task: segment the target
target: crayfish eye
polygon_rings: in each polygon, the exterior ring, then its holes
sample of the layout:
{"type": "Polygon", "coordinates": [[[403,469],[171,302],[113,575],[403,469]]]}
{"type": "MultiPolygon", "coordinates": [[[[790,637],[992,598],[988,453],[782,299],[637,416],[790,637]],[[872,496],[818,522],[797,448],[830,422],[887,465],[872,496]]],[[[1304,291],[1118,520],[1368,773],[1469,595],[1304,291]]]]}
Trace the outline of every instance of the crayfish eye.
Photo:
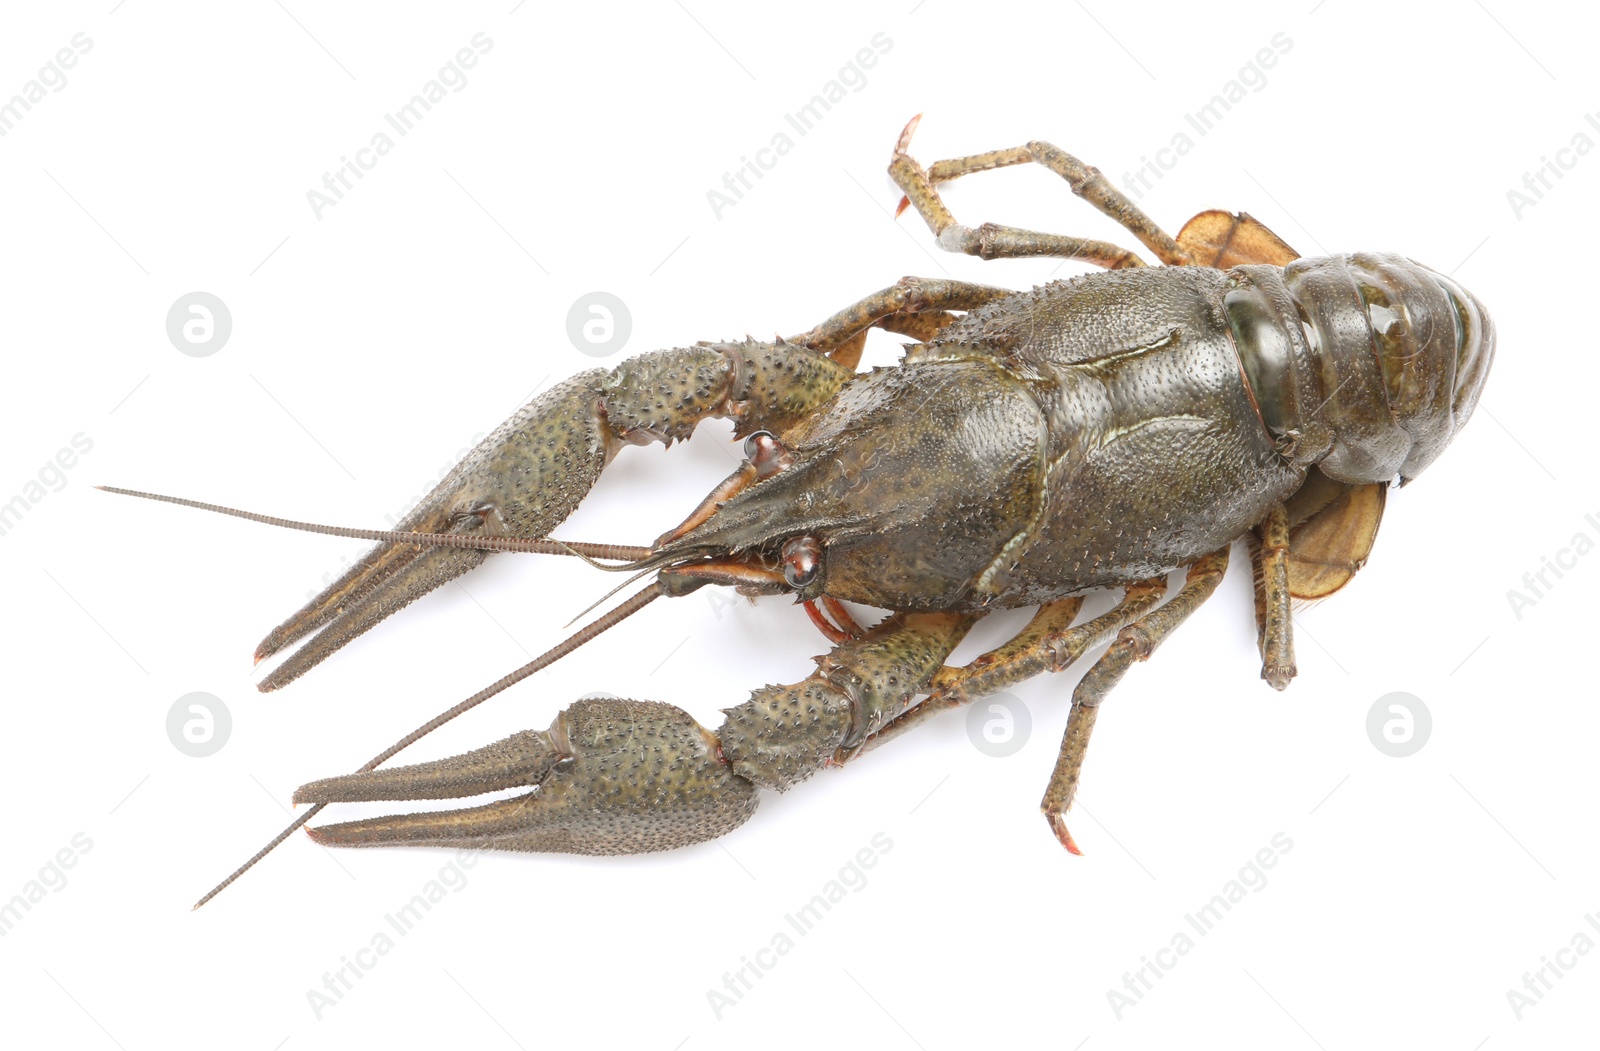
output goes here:
{"type": "Polygon", "coordinates": [[[806,535],[793,538],[786,542],[782,550],[783,572],[786,584],[797,591],[806,588],[816,580],[822,565],[822,551],[820,542],[813,536],[806,535]]]}
{"type": "Polygon", "coordinates": [[[757,431],[746,437],[744,448],[746,458],[756,469],[758,480],[765,480],[793,463],[793,453],[769,431],[757,431]]]}

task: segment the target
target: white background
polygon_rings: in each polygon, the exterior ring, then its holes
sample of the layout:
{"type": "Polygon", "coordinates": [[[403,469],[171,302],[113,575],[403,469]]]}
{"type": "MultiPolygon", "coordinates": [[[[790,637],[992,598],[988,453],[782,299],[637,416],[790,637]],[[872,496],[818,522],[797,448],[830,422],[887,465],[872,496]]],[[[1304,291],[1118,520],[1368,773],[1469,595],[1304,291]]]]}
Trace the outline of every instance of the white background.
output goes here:
{"type": "MultiPolygon", "coordinates": [[[[1595,155],[1584,156],[1520,216],[1506,194],[1573,140],[1599,103],[1590,25],[1533,3],[1138,5],[783,5],[451,5],[103,3],[8,12],[0,39],[0,97],[18,90],[80,31],[94,46],[0,141],[0,342],[6,360],[0,501],[19,494],[80,431],[94,447],[5,535],[6,811],[0,899],[22,892],[78,833],[93,845],[0,940],[0,1012],[9,1043],[82,1047],[818,1047],[1089,1046],[1553,1048],[1593,1033],[1600,954],[1564,952],[1596,911],[1594,595],[1600,554],[1586,554],[1517,616],[1507,592],[1600,523],[1593,473],[1595,155]],[[1500,350],[1477,416],[1434,467],[1391,502],[1371,563],[1348,590],[1297,617],[1299,679],[1281,696],[1260,681],[1243,557],[1211,601],[1104,708],[1072,827],[1088,856],[1065,856],[1038,815],[1076,672],[1019,687],[1033,730],[1018,754],[996,760],[972,745],[962,713],[778,798],[722,842],[637,860],[489,855],[319,1019],[308,998],[455,858],[444,850],[322,851],[300,835],[199,913],[188,904],[283,825],[296,784],[353,768],[409,729],[563,637],[561,625],[615,582],[569,560],[504,556],[389,621],[280,694],[255,692],[252,645],[364,547],[111,496],[92,484],[146,488],[340,524],[383,526],[532,391],[595,363],[567,340],[568,307],[597,288],[630,306],[629,354],[706,339],[795,332],[906,273],[1027,286],[1083,268],[941,255],[882,173],[897,133],[925,111],[914,152],[923,161],[1048,138],[1121,181],[1182,131],[1194,146],[1140,202],[1171,232],[1202,208],[1248,209],[1305,253],[1395,249],[1455,275],[1493,310],[1500,350]],[[480,31],[494,44],[475,69],[339,203],[315,217],[306,196],[480,31]],[[707,998],[880,832],[892,843],[869,877],[719,1018],[707,998]],[[186,757],[166,737],[167,710],[189,691],[215,693],[232,712],[232,738],[211,758],[186,757]],[[169,306],[198,288],[227,302],[234,331],[213,357],[180,355],[164,330],[169,306]],[[1367,738],[1368,709],[1395,690],[1424,700],[1434,731],[1418,755],[1391,759],[1367,738]],[[1185,922],[1280,832],[1293,843],[1260,886],[1201,938],[1185,922]],[[1293,47],[1207,136],[1184,122],[1280,32],[1293,47]],[[806,137],[785,122],[881,32],[893,47],[806,137]],[[706,194],[781,131],[795,147],[718,218],[706,194]],[[1120,1019],[1107,994],[1183,930],[1196,942],[1120,1019]],[[1506,995],[1549,957],[1573,965],[1519,1020],[1506,995]]],[[[413,760],[454,753],[532,726],[593,691],[669,700],[712,725],[754,685],[800,680],[825,644],[793,605],[707,599],[666,602],[412,749],[413,760]]],[[[688,448],[627,450],[561,536],[647,543],[732,467],[726,425],[707,425],[688,448]]],[[[974,176],[946,194],[958,217],[1131,241],[1044,170],[974,176]]],[[[996,643],[1022,613],[988,621],[957,657],[996,643]]],[[[892,363],[898,340],[877,335],[870,360],[892,363]]]]}

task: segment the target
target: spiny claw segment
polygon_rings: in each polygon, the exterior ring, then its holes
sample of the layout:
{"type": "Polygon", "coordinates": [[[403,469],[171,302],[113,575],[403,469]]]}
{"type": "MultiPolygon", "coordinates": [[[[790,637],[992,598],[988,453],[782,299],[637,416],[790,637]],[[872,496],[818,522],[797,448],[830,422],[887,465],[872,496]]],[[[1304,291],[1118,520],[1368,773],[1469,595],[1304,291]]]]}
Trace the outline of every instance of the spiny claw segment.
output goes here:
{"type": "Polygon", "coordinates": [[[312,838],[323,844],[350,846],[423,845],[606,855],[671,849],[715,838],[743,824],[754,812],[759,795],[755,784],[735,774],[721,758],[717,739],[677,707],[656,702],[600,698],[579,701],[558,716],[548,732],[523,732],[496,744],[451,759],[312,782],[295,792],[295,802],[456,798],[525,784],[533,786],[529,793],[472,808],[367,819],[307,829],[312,838]]]}

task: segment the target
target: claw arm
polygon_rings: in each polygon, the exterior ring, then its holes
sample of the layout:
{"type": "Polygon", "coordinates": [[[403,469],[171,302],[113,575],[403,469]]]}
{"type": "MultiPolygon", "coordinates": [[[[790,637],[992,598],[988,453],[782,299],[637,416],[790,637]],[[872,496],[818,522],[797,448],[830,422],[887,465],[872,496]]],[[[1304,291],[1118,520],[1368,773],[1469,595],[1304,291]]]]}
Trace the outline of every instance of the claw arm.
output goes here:
{"type": "Polygon", "coordinates": [[[582,699],[560,714],[547,731],[520,733],[488,747],[445,760],[312,782],[296,792],[295,802],[455,798],[526,784],[526,793],[477,807],[370,818],[310,829],[313,839],[332,846],[424,845],[593,854],[636,853],[674,848],[715,838],[742,824],[755,811],[760,788],[787,789],[827,766],[845,761],[873,729],[894,717],[930,680],[978,616],[973,614],[898,614],[820,659],[817,672],[799,684],[758,688],[745,704],[726,710],[727,721],[713,734],[680,708],[657,702],[603,698],[582,699]]]}
{"type": "MultiPolygon", "coordinates": [[[[735,418],[741,432],[785,429],[833,395],[852,373],[802,345],[749,342],[734,344],[710,344],[637,356],[610,370],[589,370],[556,385],[522,408],[470,453],[400,525],[400,530],[526,538],[546,537],[569,516],[596,481],[604,467],[623,445],[684,440],[702,419],[721,415],[735,418]]],[[[387,545],[373,549],[340,578],[267,635],[258,648],[258,661],[317,634],[259,683],[263,691],[284,686],[393,613],[480,564],[487,552],[387,545]]]]}

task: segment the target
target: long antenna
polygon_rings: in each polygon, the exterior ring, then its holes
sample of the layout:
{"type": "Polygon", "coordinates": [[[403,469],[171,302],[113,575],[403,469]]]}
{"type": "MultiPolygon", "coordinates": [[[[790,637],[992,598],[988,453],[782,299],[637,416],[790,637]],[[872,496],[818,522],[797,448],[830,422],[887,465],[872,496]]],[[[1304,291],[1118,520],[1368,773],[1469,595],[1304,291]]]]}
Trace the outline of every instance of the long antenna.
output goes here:
{"type": "Polygon", "coordinates": [[[311,523],[272,516],[184,498],[107,486],[95,486],[103,491],[208,511],[272,526],[339,537],[443,547],[509,552],[574,555],[588,560],[601,559],[631,563],[650,557],[653,553],[649,547],[569,542],[546,538],[527,538],[364,529],[311,523]]]}
{"type": "MultiPolygon", "coordinates": [[[[432,719],[398,741],[359,769],[358,774],[371,771],[422,737],[509,687],[548,666],[633,614],[663,594],[658,582],[652,582],[618,606],[540,656],[432,719]]],[[[198,909],[231,884],[323,809],[326,803],[316,803],[302,814],[246,862],[195,903],[192,909],[198,909]]]]}

